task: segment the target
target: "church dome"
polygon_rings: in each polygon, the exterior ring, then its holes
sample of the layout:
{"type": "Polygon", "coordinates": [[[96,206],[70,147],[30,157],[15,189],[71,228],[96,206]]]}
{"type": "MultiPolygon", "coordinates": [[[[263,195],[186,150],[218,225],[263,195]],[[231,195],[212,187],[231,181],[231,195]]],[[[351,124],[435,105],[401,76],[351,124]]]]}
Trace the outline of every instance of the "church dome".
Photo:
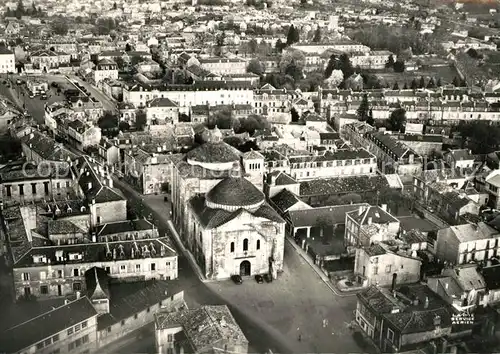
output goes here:
{"type": "Polygon", "coordinates": [[[254,209],[259,207],[265,202],[265,196],[260,190],[249,181],[242,177],[237,178],[226,178],[220,182],[206,194],[206,206],[215,209],[222,209],[230,211],[241,209],[254,209]]]}

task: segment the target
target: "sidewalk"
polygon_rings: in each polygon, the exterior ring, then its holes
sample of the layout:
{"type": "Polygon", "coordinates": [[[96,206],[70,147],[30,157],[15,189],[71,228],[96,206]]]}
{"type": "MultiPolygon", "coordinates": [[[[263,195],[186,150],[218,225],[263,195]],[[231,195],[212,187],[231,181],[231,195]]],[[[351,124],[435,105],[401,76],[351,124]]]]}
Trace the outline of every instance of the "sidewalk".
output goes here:
{"type": "Polygon", "coordinates": [[[286,240],[295,250],[301,257],[318,275],[325,283],[328,287],[336,296],[343,297],[348,297],[356,295],[358,291],[354,291],[346,292],[340,291],[330,280],[324,273],[314,262],[301,247],[300,247],[292,240],[289,237],[285,236],[286,240]]]}
{"type": "Polygon", "coordinates": [[[170,218],[170,211],[169,202],[164,202],[164,195],[160,195],[144,196],[138,192],[126,183],[114,177],[115,186],[126,191],[125,193],[142,202],[142,203],[154,217],[159,222],[163,224],[167,228],[172,239],[180,251],[189,262],[195,273],[202,282],[209,282],[210,280],[206,279],[202,271],[189,250],[185,248],[177,231],[170,218]]]}

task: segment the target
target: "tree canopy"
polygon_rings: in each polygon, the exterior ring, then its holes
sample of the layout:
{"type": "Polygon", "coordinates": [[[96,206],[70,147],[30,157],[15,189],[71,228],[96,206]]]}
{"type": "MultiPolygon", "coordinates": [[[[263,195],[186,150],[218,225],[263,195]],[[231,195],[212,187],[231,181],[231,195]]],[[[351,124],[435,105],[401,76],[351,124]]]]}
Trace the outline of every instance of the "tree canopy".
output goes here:
{"type": "Polygon", "coordinates": [[[262,62],[261,63],[258,59],[254,58],[255,59],[251,59],[247,67],[247,72],[256,74],[257,75],[262,76],[265,72],[265,68],[262,62]]]}
{"type": "Polygon", "coordinates": [[[493,151],[498,150],[498,146],[500,141],[500,126],[494,125],[490,125],[489,122],[481,121],[477,121],[470,123],[463,123],[459,124],[458,129],[462,137],[464,146],[470,148],[474,154],[487,154],[493,151]]]}
{"type": "Polygon", "coordinates": [[[364,94],[362,98],[362,100],[357,110],[357,113],[359,120],[364,121],[366,121],[367,120],[370,108],[369,105],[368,98],[367,94],[364,94]]]}
{"type": "Polygon", "coordinates": [[[399,108],[391,112],[391,114],[388,121],[389,129],[393,131],[396,131],[401,132],[403,129],[405,125],[406,119],[406,112],[403,108],[399,108]]]}
{"type": "Polygon", "coordinates": [[[287,37],[287,41],[286,43],[287,45],[291,45],[295,43],[299,42],[300,38],[300,34],[298,30],[293,26],[295,25],[291,25],[288,31],[287,37]]]}

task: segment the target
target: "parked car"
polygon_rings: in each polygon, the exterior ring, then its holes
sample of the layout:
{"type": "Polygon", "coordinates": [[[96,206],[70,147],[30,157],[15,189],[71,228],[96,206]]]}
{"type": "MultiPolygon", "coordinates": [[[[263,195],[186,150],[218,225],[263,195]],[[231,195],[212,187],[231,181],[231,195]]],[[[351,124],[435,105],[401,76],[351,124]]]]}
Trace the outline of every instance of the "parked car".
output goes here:
{"type": "Polygon", "coordinates": [[[242,284],[243,282],[242,277],[239,275],[233,275],[232,274],[231,279],[235,284],[242,284]]]}
{"type": "Polygon", "coordinates": [[[46,94],[42,94],[40,97],[41,100],[47,100],[48,98],[46,94]]]}
{"type": "Polygon", "coordinates": [[[23,82],[19,79],[17,79],[16,83],[19,85],[23,84],[21,83],[23,82]]]}
{"type": "Polygon", "coordinates": [[[258,284],[262,284],[264,281],[264,279],[262,275],[255,275],[255,279],[258,284]]]}
{"type": "Polygon", "coordinates": [[[267,283],[271,283],[273,280],[272,276],[270,274],[266,274],[265,273],[264,278],[267,283]]]}

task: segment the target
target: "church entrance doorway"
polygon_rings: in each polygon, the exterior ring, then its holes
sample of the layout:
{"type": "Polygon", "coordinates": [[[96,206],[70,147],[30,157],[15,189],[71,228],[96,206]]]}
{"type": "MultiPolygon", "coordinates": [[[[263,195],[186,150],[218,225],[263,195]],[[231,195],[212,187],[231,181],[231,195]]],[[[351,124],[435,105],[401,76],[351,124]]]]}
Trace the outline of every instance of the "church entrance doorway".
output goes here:
{"type": "Polygon", "coordinates": [[[242,261],[240,265],[240,275],[243,276],[250,276],[251,274],[251,264],[249,261],[245,260],[246,261],[242,261]]]}

